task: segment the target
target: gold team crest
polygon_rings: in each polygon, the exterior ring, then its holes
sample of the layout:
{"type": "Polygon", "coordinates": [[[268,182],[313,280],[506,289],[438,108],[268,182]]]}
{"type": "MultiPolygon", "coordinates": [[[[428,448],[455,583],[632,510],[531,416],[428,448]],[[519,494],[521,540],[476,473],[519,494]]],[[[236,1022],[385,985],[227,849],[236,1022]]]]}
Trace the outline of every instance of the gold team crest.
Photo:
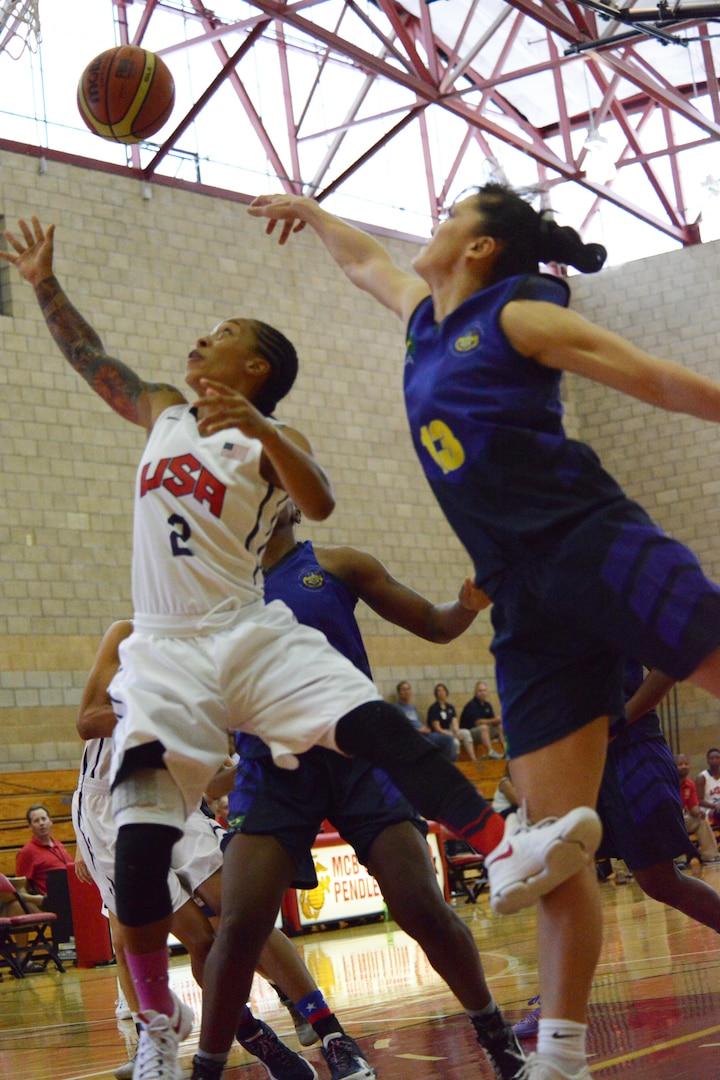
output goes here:
{"type": "Polygon", "coordinates": [[[316,589],[321,588],[324,583],[324,579],[322,575],[313,571],[302,576],[302,585],[309,589],[316,589]]]}
{"type": "Polygon", "coordinates": [[[306,890],[300,890],[298,898],[301,911],[307,919],[317,919],[321,912],[325,901],[325,894],[330,893],[330,877],[327,873],[328,868],[321,864],[318,860],[314,859],[315,872],[318,878],[318,884],[314,889],[306,890]],[[321,876],[322,871],[326,872],[321,876]]]}
{"type": "Polygon", "coordinates": [[[466,353],[474,350],[478,345],[480,341],[480,333],[476,330],[472,329],[466,334],[456,339],[453,346],[454,350],[459,353],[466,353]]]}

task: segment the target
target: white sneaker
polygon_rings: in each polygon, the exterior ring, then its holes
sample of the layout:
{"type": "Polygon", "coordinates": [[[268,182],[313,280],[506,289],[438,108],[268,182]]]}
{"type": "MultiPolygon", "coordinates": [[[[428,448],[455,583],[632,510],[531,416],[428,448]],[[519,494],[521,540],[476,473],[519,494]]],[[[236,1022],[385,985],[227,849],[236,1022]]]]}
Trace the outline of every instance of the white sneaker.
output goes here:
{"type": "Polygon", "coordinates": [[[570,1073],[547,1056],[535,1053],[527,1058],[520,1072],[516,1075],[515,1080],[591,1080],[591,1074],[587,1065],[582,1066],[579,1072],[570,1073]]]}
{"type": "Polygon", "coordinates": [[[119,1020],[124,1020],[131,1019],[132,1014],[124,998],[122,996],[116,1000],[115,1017],[119,1020]]]}
{"type": "Polygon", "coordinates": [[[141,1026],[132,1080],[183,1080],[183,1073],[178,1060],[178,1044],[191,1033],[194,1021],[193,1010],[171,992],[175,1007],[172,1017],[150,1010],[137,1014],[141,1026]]]}
{"type": "Polygon", "coordinates": [[[488,755],[490,759],[495,760],[500,760],[505,758],[505,754],[497,751],[491,748],[488,755]]]}
{"type": "Polygon", "coordinates": [[[600,843],[602,828],[598,815],[590,807],[577,807],[561,818],[547,818],[534,825],[529,825],[522,809],[508,817],[503,840],[485,860],[490,888],[490,904],[493,911],[502,914],[514,913],[534,904],[538,898],[550,892],[589,863],[600,843]]]}

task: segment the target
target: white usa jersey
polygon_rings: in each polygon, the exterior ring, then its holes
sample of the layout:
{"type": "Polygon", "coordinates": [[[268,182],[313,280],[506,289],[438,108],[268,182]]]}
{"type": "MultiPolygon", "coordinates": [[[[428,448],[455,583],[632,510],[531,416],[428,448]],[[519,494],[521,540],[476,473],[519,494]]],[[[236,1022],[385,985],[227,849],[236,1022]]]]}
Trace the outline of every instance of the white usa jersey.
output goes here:
{"type": "Polygon", "coordinates": [[[262,578],[258,563],[286,493],[265,481],[260,474],[262,444],[233,428],[203,438],[198,431],[195,410],[188,405],[176,405],[165,410],[156,420],[141,460],[136,480],[132,572],[133,602],[136,616],[201,617],[230,598],[244,605],[262,598],[262,578]]]}

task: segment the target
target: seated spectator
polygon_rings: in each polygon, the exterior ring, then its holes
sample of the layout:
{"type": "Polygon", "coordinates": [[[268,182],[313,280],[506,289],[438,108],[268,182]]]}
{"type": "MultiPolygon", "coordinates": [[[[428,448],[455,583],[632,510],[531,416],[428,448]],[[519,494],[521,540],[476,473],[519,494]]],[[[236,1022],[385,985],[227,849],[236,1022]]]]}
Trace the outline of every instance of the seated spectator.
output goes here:
{"type": "Polygon", "coordinates": [[[460,719],[460,728],[470,732],[474,745],[482,744],[487,755],[494,760],[504,758],[504,739],[501,720],[487,697],[487,685],[482,681],[477,681],[475,688],[474,696],[463,708],[460,719]],[[501,744],[501,751],[494,750],[492,746],[493,738],[501,744]]]}
{"type": "Polygon", "coordinates": [[[412,700],[413,694],[410,682],[405,680],[397,684],[396,690],[397,698],[397,706],[411,722],[415,728],[425,735],[440,751],[447,758],[451,761],[456,761],[458,754],[458,745],[451,734],[441,731],[432,731],[430,727],[423,722],[417,708],[412,700]]]}
{"type": "Polygon", "coordinates": [[[696,788],[700,806],[708,810],[708,819],[711,825],[720,825],[720,749],[710,748],[706,755],[707,769],[700,773],[696,780],[696,788]]]}
{"type": "Polygon", "coordinates": [[[509,774],[509,770],[506,769],[505,773],[499,782],[493,797],[492,804],[492,808],[503,817],[506,818],[518,809],[519,803],[518,797],[509,774]]]}
{"type": "Polygon", "coordinates": [[[470,731],[460,728],[455,708],[448,700],[449,693],[446,684],[438,683],[433,690],[436,700],[429,708],[427,716],[427,726],[435,733],[449,732],[455,741],[458,751],[461,745],[472,762],[476,760],[473,740],[470,731]]]}
{"type": "Polygon", "coordinates": [[[16,856],[16,874],[26,878],[29,892],[47,896],[47,871],[72,866],[74,861],[61,842],[51,837],[53,822],[46,807],[41,804],[35,804],[27,810],[26,817],[32,831],[33,835],[16,856]]]}
{"type": "Polygon", "coordinates": [[[684,821],[688,834],[696,834],[701,859],[703,863],[714,863],[720,861],[720,855],[712,828],[707,819],[707,813],[700,805],[696,785],[689,777],[689,761],[685,754],[677,754],[676,759],[680,780],[680,792],[682,800],[684,821]]]}

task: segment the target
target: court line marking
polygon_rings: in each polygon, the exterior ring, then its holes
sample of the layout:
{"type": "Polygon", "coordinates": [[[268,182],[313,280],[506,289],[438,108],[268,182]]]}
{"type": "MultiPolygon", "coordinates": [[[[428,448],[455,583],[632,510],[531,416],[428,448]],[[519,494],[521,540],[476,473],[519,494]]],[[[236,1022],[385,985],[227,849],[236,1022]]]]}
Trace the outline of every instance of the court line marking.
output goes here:
{"type": "Polygon", "coordinates": [[[443,1057],[424,1055],[409,1053],[395,1054],[396,1059],[400,1059],[416,1061],[437,1062],[449,1060],[443,1056],[443,1057]]]}
{"type": "Polygon", "coordinates": [[[710,1028],[701,1030],[693,1033],[637,1050],[591,1066],[589,1071],[594,1072],[650,1055],[663,1050],[675,1047],[712,1035],[720,1033],[720,1025],[716,1025],[710,1028]]]}

